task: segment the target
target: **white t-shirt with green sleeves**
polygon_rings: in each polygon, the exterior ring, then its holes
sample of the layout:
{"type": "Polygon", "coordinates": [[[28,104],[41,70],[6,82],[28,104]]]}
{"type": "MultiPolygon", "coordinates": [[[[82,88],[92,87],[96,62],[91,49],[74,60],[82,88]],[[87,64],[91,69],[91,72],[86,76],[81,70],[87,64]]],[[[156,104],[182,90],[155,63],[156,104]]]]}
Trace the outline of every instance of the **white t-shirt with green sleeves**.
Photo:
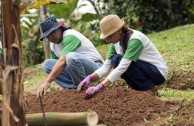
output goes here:
{"type": "Polygon", "coordinates": [[[127,47],[127,48],[124,54],[123,53],[122,47],[121,47],[119,42],[115,44],[112,44],[110,45],[106,60],[103,65],[102,67],[95,71],[101,79],[101,77],[102,77],[109,72],[112,66],[111,65],[111,61],[114,55],[117,54],[121,54],[123,57],[120,62],[120,63],[107,77],[107,79],[111,81],[112,83],[122,75],[127,69],[131,63],[133,61],[137,62],[135,61],[139,60],[147,62],[156,66],[165,79],[167,79],[168,72],[168,68],[166,63],[161,55],[157,49],[147,36],[140,32],[135,30],[133,30],[133,32],[128,42],[127,47]]]}
{"type": "Polygon", "coordinates": [[[66,54],[68,54],[70,52],[76,52],[84,55],[90,59],[94,61],[99,61],[99,60],[103,62],[103,60],[101,56],[96,49],[90,40],[85,37],[85,36],[78,32],[72,29],[69,29],[63,32],[63,37],[62,42],[61,42],[58,44],[50,43],[51,52],[50,55],[52,59],[58,59],[61,55],[66,54]]]}

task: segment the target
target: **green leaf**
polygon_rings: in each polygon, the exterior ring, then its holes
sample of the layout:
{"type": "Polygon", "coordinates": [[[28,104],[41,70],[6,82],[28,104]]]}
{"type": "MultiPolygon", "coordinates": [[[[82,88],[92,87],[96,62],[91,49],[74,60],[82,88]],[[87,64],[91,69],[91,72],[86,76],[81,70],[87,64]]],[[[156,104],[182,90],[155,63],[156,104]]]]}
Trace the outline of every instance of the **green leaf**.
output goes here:
{"type": "Polygon", "coordinates": [[[98,19],[98,15],[96,14],[87,13],[83,15],[82,14],[82,18],[80,20],[88,22],[88,21],[92,21],[93,20],[98,19]]]}
{"type": "Polygon", "coordinates": [[[70,3],[60,4],[52,4],[48,5],[48,10],[49,10],[51,14],[55,15],[56,18],[61,18],[70,19],[71,16],[73,12],[77,6],[78,0],[74,0],[70,3]]]}

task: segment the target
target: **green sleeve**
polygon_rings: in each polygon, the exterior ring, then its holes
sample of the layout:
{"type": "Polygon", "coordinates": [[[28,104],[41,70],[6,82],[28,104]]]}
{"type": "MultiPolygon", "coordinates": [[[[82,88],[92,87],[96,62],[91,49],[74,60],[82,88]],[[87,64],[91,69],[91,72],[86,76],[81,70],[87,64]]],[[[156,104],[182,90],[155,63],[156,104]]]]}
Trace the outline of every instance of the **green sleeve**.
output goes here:
{"type": "Polygon", "coordinates": [[[51,49],[50,51],[50,58],[53,59],[59,59],[54,53],[51,49]]]}
{"type": "Polygon", "coordinates": [[[142,52],[144,47],[142,43],[139,39],[132,39],[128,41],[128,43],[126,51],[123,57],[125,59],[136,61],[137,61],[137,60],[142,52]]]}
{"type": "Polygon", "coordinates": [[[72,35],[67,35],[69,36],[65,36],[62,41],[62,50],[61,55],[66,54],[70,52],[74,52],[80,45],[81,47],[81,41],[76,37],[72,35]]]}
{"type": "Polygon", "coordinates": [[[116,52],[115,48],[113,44],[111,44],[108,51],[107,58],[105,59],[111,60],[114,56],[116,53],[116,52]]]}

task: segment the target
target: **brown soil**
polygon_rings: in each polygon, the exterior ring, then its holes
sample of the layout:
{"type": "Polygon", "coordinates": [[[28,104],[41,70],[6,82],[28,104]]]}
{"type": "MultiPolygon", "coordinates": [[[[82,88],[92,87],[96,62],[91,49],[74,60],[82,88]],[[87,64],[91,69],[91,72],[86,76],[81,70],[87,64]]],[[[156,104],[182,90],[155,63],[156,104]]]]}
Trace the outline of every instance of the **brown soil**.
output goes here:
{"type": "MultiPolygon", "coordinates": [[[[110,87],[112,88],[107,87],[102,91],[97,94],[92,98],[88,100],[84,99],[85,95],[84,91],[77,93],[75,89],[70,90],[66,89],[56,91],[52,91],[42,98],[45,112],[77,112],[94,111],[98,114],[100,119],[99,124],[104,124],[108,126],[150,126],[154,125],[167,126],[194,126],[194,100],[188,103],[184,100],[180,101],[179,100],[171,101],[166,101],[158,99],[151,91],[143,92],[137,91],[126,88],[125,82],[118,80],[116,86],[110,87]]],[[[191,71],[186,72],[180,71],[182,72],[174,72],[171,77],[166,83],[160,87],[166,87],[178,89],[183,90],[189,89],[194,89],[194,73],[191,71]]],[[[36,98],[36,95],[27,93],[27,101],[26,114],[41,112],[40,100],[36,98]]],[[[29,75],[33,74],[32,70],[29,75]]]]}
{"type": "Polygon", "coordinates": [[[167,87],[175,89],[184,90],[190,89],[194,89],[194,72],[190,71],[185,72],[181,71],[182,72],[173,72],[172,76],[167,83],[167,87]]]}
{"type": "MultiPolygon", "coordinates": [[[[94,111],[98,114],[100,119],[99,123],[104,124],[108,126],[131,126],[143,124],[147,124],[147,123],[162,117],[166,114],[163,114],[171,109],[171,105],[164,102],[156,98],[150,91],[144,92],[137,91],[126,88],[123,86],[117,86],[119,87],[106,88],[102,91],[97,94],[92,98],[88,100],[84,99],[85,92],[77,93],[75,89],[69,90],[65,89],[60,91],[53,91],[49,93],[45,96],[43,98],[44,112],[77,112],[94,111]]],[[[28,94],[27,99],[28,106],[25,111],[28,113],[34,113],[41,112],[40,101],[36,97],[36,95],[28,94]]]]}

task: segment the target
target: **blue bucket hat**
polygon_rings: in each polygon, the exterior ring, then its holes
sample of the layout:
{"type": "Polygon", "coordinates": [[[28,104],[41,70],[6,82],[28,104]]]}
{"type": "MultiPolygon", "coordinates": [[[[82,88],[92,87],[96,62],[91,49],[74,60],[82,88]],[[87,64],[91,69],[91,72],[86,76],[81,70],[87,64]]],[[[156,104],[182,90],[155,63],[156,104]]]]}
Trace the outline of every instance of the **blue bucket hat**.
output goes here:
{"type": "Polygon", "coordinates": [[[44,20],[44,21],[40,23],[40,26],[42,34],[40,40],[41,41],[43,41],[44,38],[48,36],[51,32],[57,29],[62,26],[62,25],[58,23],[55,17],[50,17],[44,20]]]}

